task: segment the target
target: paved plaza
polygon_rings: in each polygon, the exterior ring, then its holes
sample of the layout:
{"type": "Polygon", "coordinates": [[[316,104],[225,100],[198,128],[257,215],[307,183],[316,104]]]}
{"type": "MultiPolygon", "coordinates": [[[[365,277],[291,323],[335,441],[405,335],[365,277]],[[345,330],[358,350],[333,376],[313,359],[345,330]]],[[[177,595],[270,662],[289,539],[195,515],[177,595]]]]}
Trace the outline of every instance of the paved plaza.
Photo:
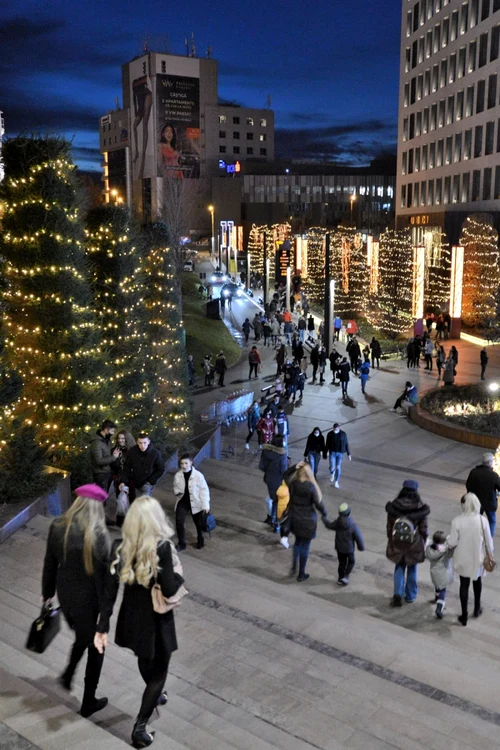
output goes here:
{"type": "MultiPolygon", "coordinates": [[[[484,579],[484,616],[462,628],[455,619],[459,613],[458,582],[450,586],[444,620],[435,620],[428,564],[419,565],[419,595],[417,601],[398,610],[390,609],[393,565],[385,558],[385,503],[395,497],[406,477],[418,480],[423,500],[431,506],[430,531],[450,529],[469,470],[477,463],[482,450],[429,434],[389,410],[407,378],[406,363],[392,360],[373,373],[363,397],[358,378],[351,378],[348,402],[342,403],[339,387],[307,385],[303,403],[290,408],[290,457],[295,461],[303,456],[306,435],[318,424],[324,432],[339,420],[348,435],[354,461],[345,461],[339,491],[330,486],[327,464],[322,460],[318,476],[330,518],[335,516],[340,502],[348,502],[364,536],[366,551],[358,555],[348,588],[337,587],[334,535],[319,524],[308,565],[309,580],[299,584],[289,574],[291,556],[265,524],[264,490],[255,435],[250,451],[245,450],[246,423],[223,428],[224,459],[200,465],[211,487],[212,507],[219,524],[203,551],[196,550],[194,528],[188,524],[188,548],[182,557],[190,596],[176,613],[179,647],[172,660],[168,682],[169,704],[152,723],[157,733],[154,747],[170,750],[312,750],[377,750],[390,749],[477,750],[500,747],[500,575],[496,572],[484,579]]],[[[78,671],[73,696],[64,695],[55,681],[66,660],[72,637],[66,626],[44,655],[35,655],[23,649],[28,628],[39,608],[41,568],[49,519],[37,517],[0,547],[0,746],[1,750],[109,749],[127,747],[142,687],[133,655],[111,644],[106,654],[99,694],[109,696],[108,707],[88,721],[77,715],[83,685],[83,668],[78,671]]],[[[248,385],[246,361],[229,371],[224,389],[200,389],[194,403],[198,412],[215,398],[248,385]]],[[[479,347],[461,341],[457,383],[479,381],[479,347]]],[[[170,475],[159,485],[157,495],[170,515],[174,506],[170,475]]],[[[272,349],[267,349],[256,393],[274,372],[272,349]]],[[[488,380],[500,377],[500,347],[491,347],[488,380]]],[[[411,374],[421,392],[436,384],[435,376],[421,370],[411,374]]]]}

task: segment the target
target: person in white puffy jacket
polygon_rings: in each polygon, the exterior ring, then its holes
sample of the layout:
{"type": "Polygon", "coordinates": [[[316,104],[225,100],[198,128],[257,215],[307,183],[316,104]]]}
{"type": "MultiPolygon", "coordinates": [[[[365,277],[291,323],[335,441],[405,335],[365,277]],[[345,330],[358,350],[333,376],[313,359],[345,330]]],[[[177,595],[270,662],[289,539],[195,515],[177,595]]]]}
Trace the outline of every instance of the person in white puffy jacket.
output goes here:
{"type": "Polygon", "coordinates": [[[180,470],[174,475],[173,490],[177,500],[175,511],[176,528],[178,539],[177,551],[182,551],[186,549],[185,522],[187,515],[191,513],[197,532],[197,548],[201,550],[204,546],[203,524],[205,514],[210,510],[210,495],[207,483],[203,474],[194,468],[190,455],[186,453],[180,456],[180,470]]]}

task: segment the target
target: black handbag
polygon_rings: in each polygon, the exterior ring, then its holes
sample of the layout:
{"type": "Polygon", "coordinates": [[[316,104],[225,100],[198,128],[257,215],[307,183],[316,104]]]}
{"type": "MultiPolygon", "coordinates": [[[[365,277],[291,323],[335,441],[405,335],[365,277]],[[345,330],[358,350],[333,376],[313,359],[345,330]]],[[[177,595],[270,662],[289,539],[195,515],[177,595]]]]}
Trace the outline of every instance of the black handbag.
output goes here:
{"type": "Polygon", "coordinates": [[[54,608],[50,605],[43,605],[39,616],[32,624],[26,644],[26,648],[37,653],[43,653],[60,630],[60,607],[54,608]]]}

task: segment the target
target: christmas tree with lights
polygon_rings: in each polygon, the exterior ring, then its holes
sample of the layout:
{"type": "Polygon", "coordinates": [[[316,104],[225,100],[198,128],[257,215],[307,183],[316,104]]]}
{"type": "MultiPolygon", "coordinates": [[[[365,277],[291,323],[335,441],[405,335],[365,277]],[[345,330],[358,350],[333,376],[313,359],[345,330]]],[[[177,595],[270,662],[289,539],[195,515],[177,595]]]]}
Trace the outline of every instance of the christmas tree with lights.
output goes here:
{"type": "Polygon", "coordinates": [[[498,234],[491,224],[488,216],[469,216],[464,223],[460,239],[460,243],[464,248],[463,292],[462,297],[462,319],[469,325],[481,324],[496,316],[496,302],[500,281],[498,234]]]}
{"type": "Polygon", "coordinates": [[[3,211],[0,253],[5,259],[6,287],[1,295],[5,308],[4,321],[9,365],[23,381],[24,389],[15,402],[8,407],[8,417],[18,424],[34,427],[41,447],[50,452],[52,462],[61,467],[72,469],[74,481],[89,479],[87,448],[89,435],[105,417],[112,416],[117,406],[114,383],[110,380],[105,355],[100,346],[100,331],[93,313],[93,304],[89,281],[77,183],[68,142],[56,137],[18,137],[4,143],[3,154],[6,175],[0,190],[3,211]]]}

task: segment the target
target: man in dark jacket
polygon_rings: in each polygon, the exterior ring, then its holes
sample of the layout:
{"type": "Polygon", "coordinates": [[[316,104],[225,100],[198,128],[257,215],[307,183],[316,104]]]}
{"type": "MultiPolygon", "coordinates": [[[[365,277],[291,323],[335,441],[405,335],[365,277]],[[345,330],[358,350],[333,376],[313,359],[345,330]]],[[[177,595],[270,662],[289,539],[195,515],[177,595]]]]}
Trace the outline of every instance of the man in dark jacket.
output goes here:
{"type": "Polygon", "coordinates": [[[111,419],[106,419],[102,424],[100,430],[97,431],[91,442],[90,447],[91,463],[93,482],[108,492],[112,477],[112,472],[111,465],[119,455],[119,450],[116,449],[112,451],[111,444],[111,439],[116,429],[116,425],[111,419]]]}
{"type": "Polygon", "coordinates": [[[334,487],[339,488],[339,481],[341,474],[342,463],[344,453],[347,453],[349,461],[353,459],[349,447],[348,439],[346,433],[341,430],[338,423],[334,423],[333,430],[328,433],[326,440],[323,456],[326,459],[329,453],[330,471],[330,481],[335,483],[334,487]]]}
{"type": "Polygon", "coordinates": [[[394,580],[394,595],[390,606],[401,607],[403,597],[408,604],[414,602],[418,594],[417,577],[417,564],[423,562],[425,558],[425,544],[428,534],[428,517],[430,510],[428,506],[422,502],[418,492],[418,482],[414,480],[404,480],[403,486],[396,499],[386,504],[387,520],[386,530],[388,540],[386,554],[387,558],[395,563],[394,580]]]}
{"type": "Polygon", "coordinates": [[[135,498],[136,494],[151,495],[156,484],[164,473],[164,463],[161,457],[160,451],[154,448],[151,444],[149,436],[145,433],[140,433],[137,439],[137,445],[131,448],[128,453],[120,479],[119,490],[122,491],[126,485],[129,487],[130,499],[131,503],[135,498]]]}
{"type": "Polygon", "coordinates": [[[343,357],[341,362],[338,368],[339,372],[339,379],[341,384],[342,390],[342,397],[345,398],[347,397],[348,384],[350,379],[350,366],[348,361],[346,357],[343,357]]]}
{"type": "Polygon", "coordinates": [[[364,551],[365,547],[361,533],[357,525],[350,516],[351,511],[347,503],[342,503],[339,507],[339,514],[337,519],[331,522],[323,518],[325,527],[336,532],[335,539],[335,548],[337,552],[338,560],[339,564],[338,569],[338,585],[347,586],[349,582],[349,576],[353,569],[355,564],[355,558],[354,553],[356,544],[359,551],[364,551]]]}
{"type": "Polygon", "coordinates": [[[300,340],[302,342],[306,341],[305,340],[305,334],[307,326],[306,320],[305,317],[300,317],[298,323],[298,328],[300,340]]]}
{"type": "Polygon", "coordinates": [[[497,492],[500,492],[500,477],[493,469],[494,456],[490,453],[484,453],[482,457],[482,463],[471,471],[466,482],[466,490],[475,494],[479,499],[481,506],[481,514],[485,514],[488,520],[490,527],[491,535],[493,538],[496,527],[496,514],[498,503],[497,492]]]}
{"type": "Polygon", "coordinates": [[[315,343],[315,346],[311,349],[310,356],[310,361],[313,368],[312,382],[315,383],[316,379],[317,370],[319,365],[319,345],[315,343]]]}
{"type": "Polygon", "coordinates": [[[361,350],[357,340],[354,336],[347,346],[346,349],[348,353],[351,365],[351,371],[357,374],[358,365],[358,361],[361,357],[361,350]]]}
{"type": "Polygon", "coordinates": [[[223,388],[224,382],[225,372],[228,370],[225,357],[222,351],[220,351],[216,359],[215,366],[215,373],[219,375],[218,385],[223,388]]]}
{"type": "Polygon", "coordinates": [[[341,359],[340,355],[334,346],[329,356],[330,365],[330,369],[332,374],[332,384],[335,384],[336,373],[337,373],[339,367],[339,363],[341,359]]]}
{"type": "Polygon", "coordinates": [[[373,369],[375,366],[375,361],[377,364],[377,369],[379,369],[380,360],[381,354],[381,347],[379,342],[374,335],[370,343],[371,357],[371,364],[373,369]]]}
{"type": "Polygon", "coordinates": [[[283,476],[288,467],[287,451],[284,446],[284,438],[282,434],[274,436],[270,444],[264,444],[259,464],[259,469],[264,472],[264,480],[267,486],[268,494],[266,501],[268,510],[268,514],[265,523],[273,524],[275,531],[279,531],[279,525],[276,518],[277,504],[277,498],[276,493],[283,479],[283,476]]]}

